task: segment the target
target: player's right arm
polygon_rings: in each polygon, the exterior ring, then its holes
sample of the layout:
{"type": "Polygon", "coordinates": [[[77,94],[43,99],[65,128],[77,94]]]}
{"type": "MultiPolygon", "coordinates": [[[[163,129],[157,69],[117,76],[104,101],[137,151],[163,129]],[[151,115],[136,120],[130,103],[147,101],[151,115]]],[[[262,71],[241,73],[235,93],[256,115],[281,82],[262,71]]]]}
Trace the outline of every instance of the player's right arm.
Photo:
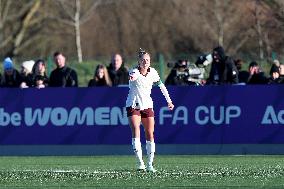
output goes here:
{"type": "Polygon", "coordinates": [[[161,80],[158,85],[159,86],[162,93],[166,99],[166,100],[168,104],[168,108],[171,110],[175,109],[174,108],[174,106],[170,97],[168,91],[165,86],[162,82],[161,80]]]}

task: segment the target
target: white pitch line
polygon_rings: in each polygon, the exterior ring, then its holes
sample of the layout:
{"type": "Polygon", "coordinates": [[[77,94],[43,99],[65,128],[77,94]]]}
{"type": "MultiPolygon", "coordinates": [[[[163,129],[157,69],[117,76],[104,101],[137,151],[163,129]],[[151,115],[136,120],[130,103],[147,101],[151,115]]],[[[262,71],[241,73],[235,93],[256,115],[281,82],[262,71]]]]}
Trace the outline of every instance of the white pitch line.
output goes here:
{"type": "Polygon", "coordinates": [[[39,170],[33,169],[35,170],[31,169],[24,169],[20,170],[16,169],[14,169],[11,171],[18,172],[45,172],[62,173],[79,173],[81,172],[86,173],[103,174],[114,174],[123,173],[121,172],[130,174],[132,172],[128,172],[120,171],[122,172],[116,171],[96,171],[80,170],[72,170],[56,169],[51,169],[53,170],[47,169],[43,169],[39,170]]]}

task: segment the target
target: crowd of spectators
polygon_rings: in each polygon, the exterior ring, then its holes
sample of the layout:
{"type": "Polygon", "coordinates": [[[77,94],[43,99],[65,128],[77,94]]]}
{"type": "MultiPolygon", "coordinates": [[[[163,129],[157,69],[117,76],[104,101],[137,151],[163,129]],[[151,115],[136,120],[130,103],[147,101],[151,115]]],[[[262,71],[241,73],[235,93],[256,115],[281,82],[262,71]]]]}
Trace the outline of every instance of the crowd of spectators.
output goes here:
{"type": "MultiPolygon", "coordinates": [[[[4,59],[3,64],[3,68],[4,72],[2,76],[0,73],[0,86],[10,88],[27,88],[34,87],[38,88],[53,87],[78,87],[78,77],[77,72],[73,69],[66,65],[66,58],[62,52],[55,52],[53,56],[56,67],[51,73],[49,77],[46,72],[46,64],[44,60],[40,59],[35,62],[32,60],[23,62],[21,65],[21,69],[20,72],[16,69],[13,62],[11,58],[8,57],[4,59]]],[[[128,85],[128,69],[125,67],[122,56],[119,54],[114,54],[108,67],[101,64],[96,66],[93,78],[88,82],[88,87],[113,86],[128,85]]]]}
{"type": "Polygon", "coordinates": [[[231,57],[226,55],[223,47],[219,46],[212,50],[212,53],[208,54],[198,57],[196,61],[193,65],[195,66],[194,68],[190,67],[188,63],[186,65],[185,60],[181,60],[177,61],[176,65],[171,71],[169,75],[166,80],[166,85],[222,85],[226,84],[237,85],[264,84],[280,84],[284,83],[284,64],[281,64],[278,60],[274,60],[269,72],[266,76],[265,72],[261,68],[259,64],[255,61],[250,62],[247,70],[242,69],[244,62],[240,59],[235,60],[231,57]],[[204,67],[209,66],[207,65],[211,65],[208,78],[203,78],[204,67]],[[200,72],[194,71],[196,68],[200,72]]]}
{"type": "MultiPolygon", "coordinates": [[[[235,60],[231,57],[227,56],[223,48],[219,46],[212,50],[212,53],[203,55],[197,58],[196,63],[190,63],[186,60],[178,60],[172,67],[172,69],[165,82],[166,85],[176,85],[180,86],[195,85],[218,85],[231,84],[235,85],[258,84],[284,84],[284,64],[282,64],[276,59],[271,66],[270,71],[267,76],[257,62],[253,61],[250,63],[247,70],[242,69],[244,62],[240,59],[235,60]],[[205,72],[205,67],[210,66],[210,70],[208,73],[208,78],[204,78],[205,72]]],[[[53,87],[78,87],[78,77],[75,70],[66,65],[66,59],[62,52],[55,52],[53,57],[56,67],[51,73],[49,77],[46,72],[46,64],[44,60],[40,59],[36,61],[31,60],[22,62],[20,72],[16,69],[11,58],[8,57],[3,60],[3,75],[0,74],[0,86],[10,88],[27,88],[34,87],[38,88],[53,87]]],[[[88,87],[111,86],[124,86],[128,85],[128,70],[125,66],[122,56],[119,54],[114,54],[111,58],[110,64],[107,66],[100,64],[95,67],[93,78],[89,80],[88,87]]]]}

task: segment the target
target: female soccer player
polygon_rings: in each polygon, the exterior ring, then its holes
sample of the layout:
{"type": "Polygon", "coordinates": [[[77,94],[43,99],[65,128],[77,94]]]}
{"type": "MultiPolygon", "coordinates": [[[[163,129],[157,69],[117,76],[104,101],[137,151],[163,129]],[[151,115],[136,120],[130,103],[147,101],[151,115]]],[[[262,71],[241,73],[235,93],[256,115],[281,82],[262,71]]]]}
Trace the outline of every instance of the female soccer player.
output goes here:
{"type": "Polygon", "coordinates": [[[129,71],[129,91],[128,96],[126,102],[126,106],[127,114],[132,133],[132,144],[138,163],[137,170],[143,170],[147,169],[147,171],[153,172],[157,171],[153,167],[154,154],[155,150],[154,135],[154,119],[153,102],[151,96],[151,91],[153,84],[158,85],[166,99],[169,109],[173,110],[174,106],[171,99],[165,86],[162,82],[157,72],[154,68],[150,67],[150,57],[149,53],[145,52],[144,50],[140,49],[138,56],[138,66],[135,68],[129,71]],[[142,151],[140,139],[140,126],[141,120],[145,131],[147,156],[148,160],[146,168],[142,158],[142,151]]]}

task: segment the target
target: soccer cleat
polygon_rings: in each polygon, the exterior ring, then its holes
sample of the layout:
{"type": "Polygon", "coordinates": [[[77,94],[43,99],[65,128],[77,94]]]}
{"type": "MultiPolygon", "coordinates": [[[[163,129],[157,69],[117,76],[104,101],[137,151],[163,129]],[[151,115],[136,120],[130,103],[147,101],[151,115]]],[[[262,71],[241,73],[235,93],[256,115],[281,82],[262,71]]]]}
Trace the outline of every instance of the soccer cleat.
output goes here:
{"type": "Polygon", "coordinates": [[[144,163],[138,163],[137,168],[138,171],[145,171],[146,167],[145,167],[144,163]]]}
{"type": "Polygon", "coordinates": [[[147,167],[147,171],[150,172],[155,173],[157,171],[152,165],[148,165],[147,167]]]}

